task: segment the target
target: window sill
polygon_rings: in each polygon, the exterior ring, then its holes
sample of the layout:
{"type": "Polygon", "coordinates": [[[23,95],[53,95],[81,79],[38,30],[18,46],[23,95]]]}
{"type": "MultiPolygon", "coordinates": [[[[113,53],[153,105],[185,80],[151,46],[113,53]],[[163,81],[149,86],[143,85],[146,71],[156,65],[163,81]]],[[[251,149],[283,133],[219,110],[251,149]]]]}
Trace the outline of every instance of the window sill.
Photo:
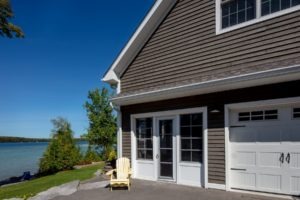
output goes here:
{"type": "MultiPolygon", "coordinates": [[[[216,24],[216,35],[218,35],[232,31],[238,29],[255,24],[261,22],[277,17],[294,12],[300,10],[300,5],[293,7],[283,10],[264,16],[239,24],[235,25],[234,26],[223,29],[219,28],[221,27],[221,22],[217,23],[216,24]]],[[[219,21],[219,14],[216,15],[216,20],[219,21]]]]}

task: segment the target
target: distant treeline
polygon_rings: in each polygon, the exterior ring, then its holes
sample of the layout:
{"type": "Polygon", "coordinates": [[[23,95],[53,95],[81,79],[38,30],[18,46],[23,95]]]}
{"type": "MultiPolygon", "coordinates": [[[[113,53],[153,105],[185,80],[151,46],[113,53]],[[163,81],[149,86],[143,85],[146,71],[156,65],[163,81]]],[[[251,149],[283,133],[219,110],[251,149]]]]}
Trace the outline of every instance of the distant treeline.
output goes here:
{"type": "MultiPolygon", "coordinates": [[[[0,143],[15,142],[48,142],[51,140],[48,138],[31,138],[17,137],[1,136],[0,137],[0,143]]],[[[77,141],[86,141],[85,139],[79,138],[74,139],[77,141]]]]}

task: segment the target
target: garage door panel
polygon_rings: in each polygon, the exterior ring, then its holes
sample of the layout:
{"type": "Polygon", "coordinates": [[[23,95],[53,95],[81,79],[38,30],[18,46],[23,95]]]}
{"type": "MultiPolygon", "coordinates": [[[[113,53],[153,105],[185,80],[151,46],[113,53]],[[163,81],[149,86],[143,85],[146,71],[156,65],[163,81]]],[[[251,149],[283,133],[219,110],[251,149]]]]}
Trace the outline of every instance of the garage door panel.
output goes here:
{"type": "Polygon", "coordinates": [[[243,172],[237,171],[233,171],[232,174],[232,176],[234,179],[235,180],[232,186],[233,188],[250,189],[255,189],[256,187],[256,175],[255,173],[243,172]]]}
{"type": "Polygon", "coordinates": [[[233,167],[251,166],[255,166],[256,164],[256,152],[242,151],[234,151],[236,152],[232,153],[232,159],[235,164],[233,167]]]}
{"type": "Polygon", "coordinates": [[[280,152],[260,152],[259,155],[259,167],[266,167],[277,168],[281,168],[282,166],[282,162],[281,164],[280,160],[282,153],[280,152]]]}
{"type": "Polygon", "coordinates": [[[292,194],[297,195],[299,195],[300,193],[300,176],[292,176],[290,180],[291,186],[291,190],[292,194]]]}
{"type": "Polygon", "coordinates": [[[297,169],[299,169],[300,171],[300,152],[291,152],[290,155],[290,168],[297,169]]]}
{"type": "Polygon", "coordinates": [[[280,192],[280,191],[282,187],[282,177],[281,175],[269,174],[259,174],[259,179],[258,188],[260,188],[266,191],[270,191],[272,192],[276,191],[280,192]]]}

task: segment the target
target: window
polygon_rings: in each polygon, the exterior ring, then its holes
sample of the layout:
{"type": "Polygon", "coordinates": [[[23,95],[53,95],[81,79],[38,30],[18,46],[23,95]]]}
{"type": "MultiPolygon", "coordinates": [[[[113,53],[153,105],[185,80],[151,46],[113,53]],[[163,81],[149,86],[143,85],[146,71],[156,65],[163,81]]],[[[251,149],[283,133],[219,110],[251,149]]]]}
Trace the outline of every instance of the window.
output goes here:
{"type": "Polygon", "coordinates": [[[293,7],[294,6],[300,5],[300,0],[261,0],[261,10],[262,16],[270,14],[282,10],[293,7]]]}
{"type": "Polygon", "coordinates": [[[216,27],[217,33],[221,33],[229,31],[255,23],[275,17],[295,11],[300,9],[300,0],[216,0],[216,27]]]}
{"type": "Polygon", "coordinates": [[[258,111],[244,112],[240,112],[238,115],[238,119],[240,122],[247,121],[251,121],[268,120],[277,120],[278,118],[278,110],[261,110],[263,111],[258,111]]]}
{"type": "Polygon", "coordinates": [[[136,119],[136,129],[137,149],[137,159],[152,160],[153,158],[153,129],[152,118],[144,118],[142,119],[136,119]]]}
{"type": "Polygon", "coordinates": [[[293,111],[293,118],[296,119],[300,119],[300,108],[294,108],[293,111]]]}
{"type": "Polygon", "coordinates": [[[221,5],[222,9],[222,28],[225,28],[248,21],[254,19],[256,14],[255,11],[256,4],[256,0],[235,0],[231,1],[227,1],[221,5]]]}
{"type": "Polygon", "coordinates": [[[202,141],[203,129],[202,125],[203,117],[201,113],[197,113],[199,114],[190,114],[180,115],[180,133],[181,149],[180,147],[181,155],[181,161],[194,162],[202,162],[202,141]]]}

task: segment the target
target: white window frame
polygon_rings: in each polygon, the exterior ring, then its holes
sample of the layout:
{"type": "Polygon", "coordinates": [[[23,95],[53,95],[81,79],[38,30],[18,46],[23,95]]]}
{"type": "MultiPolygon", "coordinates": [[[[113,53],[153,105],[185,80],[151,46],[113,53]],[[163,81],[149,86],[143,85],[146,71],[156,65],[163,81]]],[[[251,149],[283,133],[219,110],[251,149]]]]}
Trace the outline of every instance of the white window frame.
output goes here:
{"type": "Polygon", "coordinates": [[[261,16],[261,1],[263,0],[256,0],[256,17],[255,19],[231,26],[223,29],[222,27],[222,23],[221,6],[222,0],[216,0],[216,7],[215,12],[216,20],[216,35],[222,34],[228,32],[241,28],[257,23],[267,20],[283,15],[294,12],[300,10],[300,5],[299,5],[289,8],[273,13],[263,16],[261,16]]]}

